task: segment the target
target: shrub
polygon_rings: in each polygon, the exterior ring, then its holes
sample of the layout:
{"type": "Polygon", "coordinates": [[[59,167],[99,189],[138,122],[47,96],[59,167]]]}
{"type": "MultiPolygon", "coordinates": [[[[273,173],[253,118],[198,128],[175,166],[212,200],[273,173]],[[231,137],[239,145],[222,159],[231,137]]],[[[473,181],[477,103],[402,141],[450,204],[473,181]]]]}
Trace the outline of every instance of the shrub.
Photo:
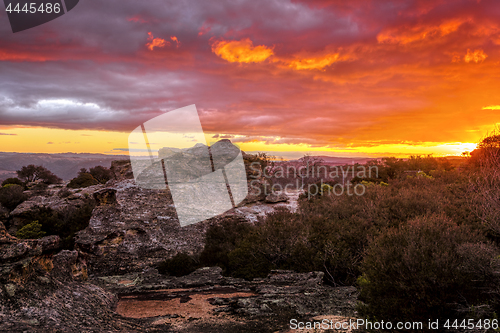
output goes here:
{"type": "Polygon", "coordinates": [[[73,178],[68,184],[67,187],[72,188],[79,188],[91,186],[96,185],[99,183],[91,174],[86,171],[86,169],[81,169],[77,177],[73,178]]]}
{"type": "Polygon", "coordinates": [[[47,233],[41,230],[42,226],[38,221],[34,221],[26,225],[17,231],[16,236],[17,238],[24,239],[36,239],[41,238],[47,233]]]}
{"type": "Polygon", "coordinates": [[[158,271],[162,274],[166,274],[179,277],[180,276],[188,275],[189,274],[196,270],[199,266],[196,260],[192,257],[186,253],[179,253],[175,255],[175,256],[160,263],[158,267],[158,271]]]}
{"type": "Polygon", "coordinates": [[[224,274],[249,280],[254,278],[267,276],[271,269],[279,268],[284,269],[291,269],[302,272],[314,270],[321,267],[315,259],[316,252],[312,250],[307,238],[308,229],[304,224],[299,214],[291,213],[285,209],[281,209],[269,214],[265,220],[260,221],[254,225],[235,219],[226,219],[219,225],[213,225],[207,230],[205,247],[200,256],[201,265],[208,266],[217,265],[223,268],[224,274]]]}
{"type": "Polygon", "coordinates": [[[95,180],[97,180],[99,183],[104,184],[108,181],[113,178],[113,174],[111,170],[105,167],[101,166],[97,166],[89,169],[89,172],[95,180]]]}
{"type": "Polygon", "coordinates": [[[236,248],[243,238],[247,236],[253,226],[241,220],[237,219],[226,218],[219,224],[213,224],[208,229],[205,236],[205,246],[200,256],[201,263],[205,266],[212,266],[217,265],[221,267],[226,274],[230,263],[229,262],[228,254],[236,248]]]}
{"type": "Polygon", "coordinates": [[[457,318],[460,310],[468,309],[472,306],[484,305],[491,301],[491,295],[496,294],[497,279],[491,262],[498,252],[496,247],[486,242],[482,235],[471,230],[466,225],[459,226],[443,215],[435,215],[428,217],[420,217],[401,225],[397,228],[388,228],[372,241],[366,252],[362,265],[363,276],[358,279],[360,290],[360,299],[366,303],[360,309],[362,315],[385,320],[422,320],[442,318],[457,318]]]}
{"type": "Polygon", "coordinates": [[[62,241],[62,248],[67,249],[72,249],[74,245],[74,235],[79,231],[87,227],[90,220],[95,203],[93,200],[86,200],[82,206],[78,207],[69,206],[59,211],[56,211],[48,207],[39,207],[37,211],[33,211],[29,212],[27,218],[38,221],[42,225],[41,230],[45,232],[48,235],[58,235],[62,241]]]}
{"type": "Polygon", "coordinates": [[[23,182],[20,179],[16,178],[7,178],[2,182],[2,186],[7,186],[5,185],[13,184],[21,186],[23,186],[23,182]]]}
{"type": "Polygon", "coordinates": [[[287,209],[281,209],[274,212],[268,215],[265,220],[258,222],[250,231],[247,235],[238,242],[236,248],[228,254],[229,263],[228,272],[233,276],[248,279],[267,276],[271,269],[279,268],[282,269],[291,269],[299,271],[307,271],[311,270],[310,260],[297,260],[298,257],[306,257],[310,259],[309,252],[301,253],[300,250],[305,250],[308,246],[307,237],[308,229],[304,224],[299,214],[290,213],[287,209]]]}
{"type": "Polygon", "coordinates": [[[12,210],[29,197],[23,193],[24,189],[23,187],[18,185],[13,184],[9,184],[4,187],[0,188],[0,203],[5,207],[10,210],[12,210]]]}

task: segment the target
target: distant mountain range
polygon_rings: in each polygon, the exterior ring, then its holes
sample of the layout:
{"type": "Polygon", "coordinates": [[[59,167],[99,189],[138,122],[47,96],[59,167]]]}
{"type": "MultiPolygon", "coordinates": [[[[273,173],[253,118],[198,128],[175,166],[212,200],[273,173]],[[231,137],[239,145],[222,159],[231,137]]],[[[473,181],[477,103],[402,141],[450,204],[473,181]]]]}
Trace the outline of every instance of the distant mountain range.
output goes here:
{"type": "MultiPolygon", "coordinates": [[[[333,165],[338,165],[357,164],[355,163],[361,164],[365,164],[370,161],[380,160],[380,158],[376,158],[356,157],[344,157],[322,156],[309,156],[309,158],[318,159],[322,160],[324,164],[333,165]]],[[[292,160],[289,162],[301,162],[303,158],[301,158],[296,160],[292,160]]]]}
{"type": "Polygon", "coordinates": [[[75,153],[48,154],[38,153],[20,153],[0,152],[0,181],[10,177],[16,177],[16,170],[18,170],[23,166],[31,164],[43,166],[64,180],[69,180],[77,176],[78,171],[82,168],[90,168],[100,165],[106,167],[110,167],[111,161],[118,160],[129,159],[128,155],[103,155],[105,154],[75,153]]]}

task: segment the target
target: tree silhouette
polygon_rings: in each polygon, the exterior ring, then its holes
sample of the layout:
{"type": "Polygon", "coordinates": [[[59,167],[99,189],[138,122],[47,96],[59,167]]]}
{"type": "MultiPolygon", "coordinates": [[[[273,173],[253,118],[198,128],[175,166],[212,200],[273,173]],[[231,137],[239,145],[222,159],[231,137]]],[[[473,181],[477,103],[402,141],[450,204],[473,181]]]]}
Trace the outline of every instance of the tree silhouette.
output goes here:
{"type": "Polygon", "coordinates": [[[27,182],[34,182],[40,180],[47,184],[53,184],[62,182],[62,179],[58,177],[46,168],[42,166],[29,165],[27,166],[23,166],[20,170],[16,171],[19,178],[27,182]]]}

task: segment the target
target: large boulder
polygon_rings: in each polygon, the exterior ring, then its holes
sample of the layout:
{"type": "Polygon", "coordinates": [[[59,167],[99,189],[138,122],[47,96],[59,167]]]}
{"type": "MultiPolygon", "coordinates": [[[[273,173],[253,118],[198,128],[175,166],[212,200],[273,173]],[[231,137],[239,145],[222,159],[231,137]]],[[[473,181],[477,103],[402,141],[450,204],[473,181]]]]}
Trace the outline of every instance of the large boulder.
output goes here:
{"type": "Polygon", "coordinates": [[[212,221],[206,221],[184,227],[180,226],[172,199],[168,190],[149,190],[138,187],[132,179],[118,182],[110,183],[108,188],[95,193],[95,197],[99,204],[94,210],[87,228],[77,233],[75,247],[87,255],[90,265],[90,273],[96,275],[109,275],[132,271],[139,271],[150,266],[155,266],[160,262],[180,252],[197,253],[204,248],[204,233],[212,221]]]}

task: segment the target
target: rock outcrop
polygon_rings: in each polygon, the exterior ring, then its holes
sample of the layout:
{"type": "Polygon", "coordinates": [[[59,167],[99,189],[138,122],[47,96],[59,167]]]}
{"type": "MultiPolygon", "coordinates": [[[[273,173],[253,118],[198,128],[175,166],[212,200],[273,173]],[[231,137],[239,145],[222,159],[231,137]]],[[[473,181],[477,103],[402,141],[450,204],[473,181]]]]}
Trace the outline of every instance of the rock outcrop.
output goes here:
{"type": "Polygon", "coordinates": [[[314,316],[336,315],[340,318],[354,317],[357,294],[355,287],[334,287],[323,285],[323,272],[298,273],[280,270],[272,271],[267,278],[248,281],[222,276],[220,267],[204,267],[184,277],[165,277],[151,270],[145,272],[121,276],[101,277],[95,282],[105,289],[111,290],[118,295],[117,312],[126,317],[135,318],[150,319],[150,325],[159,328],[170,328],[177,332],[189,332],[198,331],[199,327],[204,327],[205,331],[229,332],[231,331],[276,332],[286,329],[290,319],[310,318],[314,316]]]}
{"type": "Polygon", "coordinates": [[[8,234],[3,224],[0,222],[0,332],[112,332],[143,332],[142,328],[137,321],[122,318],[113,311],[114,305],[117,301],[117,296],[97,286],[87,282],[87,268],[85,260],[77,251],[62,250],[58,253],[60,240],[58,236],[48,236],[40,239],[30,240],[20,240],[8,234]]]}
{"type": "Polygon", "coordinates": [[[287,202],[289,199],[287,195],[283,193],[279,193],[275,192],[276,193],[272,193],[266,196],[265,201],[267,203],[274,203],[283,202],[287,202]]]}
{"type": "Polygon", "coordinates": [[[94,197],[98,204],[94,210],[87,228],[77,233],[76,240],[76,248],[87,255],[90,266],[90,273],[94,275],[107,275],[138,271],[150,266],[155,266],[160,262],[180,252],[185,252],[191,254],[200,252],[203,248],[205,231],[214,220],[207,221],[184,227],[180,226],[172,199],[168,190],[147,190],[136,186],[133,180],[126,180],[119,182],[109,183],[105,189],[95,192],[94,197]]]}
{"type": "Polygon", "coordinates": [[[18,229],[26,224],[31,223],[36,216],[42,211],[63,213],[68,210],[83,207],[88,199],[92,199],[93,193],[103,188],[103,185],[96,185],[81,189],[66,189],[68,195],[64,196],[60,196],[58,193],[61,189],[53,187],[48,190],[46,194],[42,195],[33,195],[27,200],[18,205],[14,210],[10,212],[7,219],[9,225],[8,232],[14,235],[18,229]]]}

